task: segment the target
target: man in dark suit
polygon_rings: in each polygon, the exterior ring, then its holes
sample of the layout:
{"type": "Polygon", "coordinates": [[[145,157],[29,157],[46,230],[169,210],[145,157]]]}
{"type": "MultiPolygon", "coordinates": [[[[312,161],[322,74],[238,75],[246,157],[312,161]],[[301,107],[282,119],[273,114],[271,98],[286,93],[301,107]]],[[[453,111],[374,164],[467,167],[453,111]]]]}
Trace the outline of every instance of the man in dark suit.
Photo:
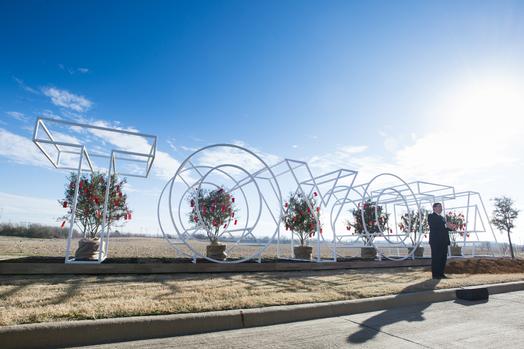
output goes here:
{"type": "Polygon", "coordinates": [[[429,243],[431,248],[432,262],[432,273],[433,279],[437,279],[448,278],[444,275],[444,271],[447,259],[448,246],[450,245],[449,233],[448,232],[456,229],[455,225],[447,222],[445,220],[441,215],[442,211],[442,207],[441,203],[433,203],[433,213],[428,215],[428,222],[430,230],[429,243]]]}

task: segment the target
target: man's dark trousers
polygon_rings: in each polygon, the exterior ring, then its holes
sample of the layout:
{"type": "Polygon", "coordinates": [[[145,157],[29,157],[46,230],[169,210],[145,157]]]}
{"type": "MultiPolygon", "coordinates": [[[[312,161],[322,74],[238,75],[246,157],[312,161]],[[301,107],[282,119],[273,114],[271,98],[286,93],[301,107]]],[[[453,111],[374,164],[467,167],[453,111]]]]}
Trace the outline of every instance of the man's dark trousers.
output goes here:
{"type": "Polygon", "coordinates": [[[428,223],[430,230],[429,243],[431,247],[432,255],[432,276],[437,278],[443,276],[447,258],[447,246],[450,245],[449,232],[451,229],[447,228],[445,221],[443,217],[434,212],[428,215],[428,223]]]}
{"type": "Polygon", "coordinates": [[[447,259],[448,245],[444,242],[438,242],[430,244],[431,249],[432,263],[432,277],[440,277],[444,275],[444,271],[447,259]]]}

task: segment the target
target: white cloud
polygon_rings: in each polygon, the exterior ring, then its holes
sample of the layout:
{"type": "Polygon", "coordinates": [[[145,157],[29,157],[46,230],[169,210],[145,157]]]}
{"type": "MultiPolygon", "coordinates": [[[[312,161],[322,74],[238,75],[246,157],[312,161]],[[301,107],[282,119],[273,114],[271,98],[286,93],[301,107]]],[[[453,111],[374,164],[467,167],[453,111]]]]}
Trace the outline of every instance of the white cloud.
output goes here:
{"type": "Polygon", "coordinates": [[[41,113],[42,116],[49,118],[55,119],[59,119],[59,120],[63,119],[62,117],[57,115],[51,111],[46,109],[42,112],[41,113]]]}
{"type": "Polygon", "coordinates": [[[163,179],[167,180],[173,177],[173,176],[179,167],[180,166],[180,162],[167,153],[161,151],[157,151],[155,160],[153,166],[153,173],[157,176],[163,179]]]}
{"type": "Polygon", "coordinates": [[[67,119],[74,122],[82,123],[86,123],[86,119],[85,119],[84,115],[74,112],[70,110],[62,110],[60,114],[64,117],[59,119],[67,119]]]}
{"type": "Polygon", "coordinates": [[[396,138],[392,137],[386,137],[384,140],[384,147],[388,152],[393,153],[399,149],[400,143],[396,138]]]}
{"type": "Polygon", "coordinates": [[[58,67],[62,70],[67,72],[71,75],[73,75],[77,73],[84,74],[88,73],[89,71],[89,69],[84,67],[74,68],[66,67],[66,66],[62,64],[58,64],[58,67]]]}
{"type": "MultiPolygon", "coordinates": [[[[383,142],[384,148],[387,152],[391,153],[395,153],[401,146],[402,145],[401,143],[403,139],[403,137],[407,137],[405,135],[401,134],[402,135],[393,136],[388,132],[384,130],[379,130],[378,132],[381,137],[383,138],[383,142]]],[[[392,126],[385,125],[389,130],[392,126]]],[[[411,134],[411,137],[413,137],[413,134],[411,134]]]]}
{"type": "MultiPolygon", "coordinates": [[[[195,164],[209,165],[228,164],[234,164],[244,168],[248,171],[254,171],[261,168],[261,162],[248,153],[240,149],[233,147],[214,147],[198,153],[196,155],[198,160],[195,164]]],[[[274,165],[282,159],[279,156],[261,151],[249,145],[242,141],[236,140],[232,144],[240,147],[245,148],[259,156],[268,166],[274,165]]],[[[192,148],[190,149],[196,151],[197,149],[192,148]]]]}
{"type": "Polygon", "coordinates": [[[53,135],[54,140],[58,142],[62,142],[76,144],[80,145],[81,144],[79,139],[75,137],[68,134],[63,133],[54,131],[52,135],[53,135]]]}
{"type": "Polygon", "coordinates": [[[364,145],[357,146],[347,145],[338,148],[335,152],[316,155],[311,157],[308,162],[308,163],[315,171],[314,175],[320,175],[327,172],[339,169],[345,169],[363,171],[364,169],[371,168],[383,167],[381,158],[367,155],[362,155],[367,149],[368,147],[364,145]]]}
{"type": "MultiPolygon", "coordinates": [[[[132,135],[109,131],[94,129],[87,129],[90,133],[118,147],[116,149],[124,150],[132,152],[149,153],[151,146],[147,139],[141,136],[132,135]]],[[[136,128],[128,127],[120,127],[106,121],[99,120],[88,123],[94,126],[110,128],[117,130],[132,132],[139,132],[136,128]]]]}
{"type": "Polygon", "coordinates": [[[197,150],[198,150],[198,148],[185,146],[182,145],[178,147],[180,148],[180,149],[187,152],[193,152],[197,150]]]}
{"type": "Polygon", "coordinates": [[[32,88],[24,83],[24,81],[15,77],[13,77],[13,78],[18,85],[19,87],[28,92],[35,94],[39,94],[39,91],[35,90],[37,89],[32,88]]]}
{"type": "Polygon", "coordinates": [[[85,112],[92,106],[92,102],[85,97],[73,94],[65,90],[61,90],[54,87],[45,87],[41,90],[46,96],[50,97],[52,102],[57,106],[58,106],[73,110],[77,112],[85,112]]]}
{"type": "Polygon", "coordinates": [[[5,113],[14,119],[25,122],[29,120],[29,118],[22,113],[20,112],[13,111],[9,111],[5,113]]]}
{"type": "Polygon", "coordinates": [[[51,166],[37,148],[31,139],[14,134],[0,127],[0,155],[16,163],[50,167],[51,166]]]}
{"type": "Polygon", "coordinates": [[[378,156],[366,155],[352,152],[352,146],[340,147],[336,151],[313,156],[307,161],[311,168],[314,176],[317,176],[332,171],[340,169],[354,170],[358,171],[357,183],[368,181],[374,176],[380,173],[386,172],[389,173],[397,173],[397,167],[378,156]]]}
{"type": "Polygon", "coordinates": [[[254,153],[258,156],[261,157],[268,166],[271,166],[283,160],[281,157],[275,154],[264,152],[256,148],[251,146],[245,142],[240,140],[237,140],[232,143],[235,145],[246,148],[254,153]]]}
{"type": "Polygon", "coordinates": [[[364,145],[360,145],[362,146],[343,146],[339,149],[342,151],[348,154],[357,154],[365,152],[368,148],[368,146],[364,145]]]}
{"type": "MultiPolygon", "coordinates": [[[[53,166],[33,142],[30,138],[21,136],[0,127],[0,156],[2,156],[9,160],[19,164],[37,166],[49,168],[53,166]]],[[[61,158],[60,164],[63,166],[71,166],[76,167],[78,163],[78,156],[68,154],[64,154],[61,158]]],[[[58,132],[54,132],[53,135],[57,141],[80,144],[79,143],[78,139],[58,132]]],[[[48,144],[42,144],[43,148],[55,161],[57,152],[53,146],[48,144]]]]}
{"type": "Polygon", "coordinates": [[[2,207],[2,222],[6,222],[10,221],[18,223],[19,222],[27,222],[54,225],[58,226],[57,219],[66,213],[64,209],[62,209],[56,200],[37,198],[11,194],[0,192],[0,207],[2,207]],[[31,212],[30,216],[27,212],[31,212]]]}
{"type": "Polygon", "coordinates": [[[293,149],[297,149],[298,147],[299,146],[295,144],[291,146],[293,149]]]}
{"type": "Polygon", "coordinates": [[[356,170],[360,173],[357,178],[358,183],[366,182],[376,175],[384,172],[397,174],[407,181],[424,180],[437,183],[462,186],[462,189],[477,190],[475,183],[481,183],[483,177],[513,173],[515,166],[521,162],[524,149],[517,144],[518,138],[511,139],[507,138],[507,133],[491,136],[478,132],[471,135],[460,130],[449,129],[435,131],[419,137],[413,144],[402,147],[393,152],[392,157],[385,158],[377,155],[371,155],[360,152],[356,153],[351,151],[354,147],[342,147],[331,153],[320,154],[310,158],[309,164],[319,174],[342,168],[356,170]]]}
{"type": "Polygon", "coordinates": [[[177,151],[177,147],[175,145],[175,140],[174,138],[172,139],[168,139],[166,142],[173,151],[177,151]]]}

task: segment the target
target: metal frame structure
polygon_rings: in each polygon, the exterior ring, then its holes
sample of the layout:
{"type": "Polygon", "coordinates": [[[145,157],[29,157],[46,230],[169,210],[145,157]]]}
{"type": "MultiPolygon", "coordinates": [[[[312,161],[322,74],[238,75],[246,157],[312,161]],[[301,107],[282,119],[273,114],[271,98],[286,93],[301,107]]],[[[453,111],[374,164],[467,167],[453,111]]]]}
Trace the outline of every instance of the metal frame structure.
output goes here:
{"type": "MultiPolygon", "coordinates": [[[[416,196],[410,185],[394,174],[387,173],[383,173],[374,177],[370,182],[353,187],[346,188],[348,194],[354,192],[356,197],[347,195],[346,200],[339,200],[338,204],[342,206],[348,204],[362,209],[360,210],[362,222],[365,222],[364,211],[364,206],[366,202],[370,201],[375,203],[375,217],[378,217],[378,207],[384,205],[392,205],[394,210],[400,204],[404,206],[408,212],[412,211],[417,212],[420,216],[420,206],[416,196]],[[373,188],[373,183],[382,177],[389,177],[401,183],[396,185],[379,186],[379,188],[373,188]]],[[[402,260],[413,256],[416,247],[420,246],[420,239],[422,234],[419,234],[414,244],[409,245],[405,242],[410,235],[411,227],[409,226],[407,232],[399,232],[395,223],[395,233],[390,230],[386,230],[378,224],[378,219],[375,225],[379,230],[375,232],[369,232],[367,224],[363,224],[364,232],[357,232],[356,240],[349,243],[344,243],[343,239],[354,237],[353,235],[341,234],[334,240],[335,248],[366,248],[375,249],[378,253],[378,259],[386,258],[393,260],[402,260]],[[380,239],[384,239],[389,249],[393,248],[397,248],[397,256],[387,254],[383,251],[384,243],[376,243],[380,239]],[[404,254],[399,254],[399,248],[403,248],[404,251],[408,251],[408,247],[413,247],[410,253],[404,254]]]]}
{"type": "Polygon", "coordinates": [[[76,171],[77,179],[72,207],[72,214],[69,221],[69,227],[65,259],[65,263],[81,263],[85,264],[100,263],[107,258],[110,232],[106,228],[110,179],[112,174],[117,174],[122,176],[147,178],[154,162],[156,151],[157,137],[152,135],[118,129],[49,118],[39,117],[36,121],[32,139],[35,144],[56,169],[76,171]],[[80,176],[84,172],[104,171],[107,175],[102,228],[100,232],[99,259],[91,261],[78,261],[71,257],[71,245],[75,220],[75,215],[79,189],[80,176]],[[85,132],[100,138],[97,134],[106,133],[117,136],[138,137],[146,141],[149,148],[146,153],[130,151],[116,147],[106,147],[102,152],[88,150],[89,142],[58,141],[59,131],[53,132],[52,127],[65,129],[78,134],[85,132]],[[143,165],[141,171],[137,172],[120,171],[123,162],[129,162],[135,164],[143,165]],[[94,159],[99,159],[103,162],[107,161],[106,168],[96,166],[94,159]],[[68,155],[78,159],[75,164],[74,159],[67,162],[63,160],[68,155]]]}
{"type": "MultiPolygon", "coordinates": [[[[488,213],[486,209],[480,193],[472,191],[457,192],[454,197],[442,201],[444,212],[453,210],[465,212],[465,230],[451,233],[453,234],[460,234],[461,238],[457,240],[457,246],[461,247],[461,256],[466,257],[467,256],[479,256],[476,249],[480,245],[487,245],[490,256],[504,255],[498,243],[496,235],[491,225],[488,213]],[[490,232],[495,244],[495,250],[490,246],[492,242],[481,238],[490,232]],[[471,247],[469,253],[465,252],[467,247],[471,247]]],[[[451,245],[448,252],[451,258],[460,256],[452,256],[451,249],[451,245]]]]}
{"type": "MultiPolygon", "coordinates": [[[[393,232],[384,232],[382,229],[377,236],[370,236],[373,245],[379,252],[379,258],[383,257],[394,260],[400,260],[408,258],[414,258],[415,249],[421,245],[423,237],[423,225],[419,226],[419,231],[414,232],[409,225],[405,232],[399,231],[397,218],[399,210],[405,212],[412,212],[417,214],[422,222],[423,209],[424,204],[429,204],[446,199],[451,199],[455,197],[455,189],[451,186],[422,181],[406,182],[401,178],[396,175],[389,173],[384,173],[376,176],[371,182],[366,184],[365,194],[363,196],[363,201],[370,200],[377,202],[375,209],[382,204],[388,205],[392,205],[393,212],[389,212],[393,218],[393,224],[388,224],[393,232]],[[382,187],[374,190],[369,190],[372,182],[382,176],[391,177],[402,184],[382,187]],[[387,256],[384,252],[385,249],[396,249],[397,255],[395,256],[391,255],[387,256]],[[374,243],[374,238],[383,238],[388,244],[374,243]],[[406,243],[409,237],[410,243],[406,243]]],[[[368,235],[368,231],[363,235],[368,235]]],[[[363,227],[367,230],[367,226],[363,227]]]]}
{"type": "MultiPolygon", "coordinates": [[[[312,197],[315,192],[320,199],[319,207],[326,209],[333,205],[332,198],[336,198],[335,188],[342,182],[346,181],[352,187],[358,172],[353,170],[343,169],[332,171],[315,177],[306,162],[290,159],[285,159],[280,162],[272,166],[276,173],[276,177],[282,182],[281,187],[284,187],[284,182],[288,184],[288,188],[290,192],[295,194],[300,193],[307,197],[312,197]],[[283,179],[286,175],[290,177],[287,182],[283,179]],[[300,174],[301,170],[302,176],[300,174]]],[[[316,223],[315,241],[317,248],[317,253],[314,259],[318,262],[322,262],[320,250],[321,244],[325,244],[329,242],[320,231],[321,225],[317,217],[315,217],[316,223]]],[[[291,231],[290,255],[289,259],[296,259],[294,255],[294,237],[295,233],[291,231]]],[[[342,207],[336,212],[335,217],[331,216],[331,228],[338,219],[339,219],[342,207]]],[[[279,233],[277,237],[277,258],[282,258],[280,251],[281,238],[279,233]]],[[[330,244],[329,248],[332,249],[332,260],[336,261],[336,252],[330,244]]],[[[308,202],[309,209],[313,212],[315,208],[308,202]]]]}
{"type": "MultiPolygon", "coordinates": [[[[309,197],[314,193],[318,195],[322,209],[329,212],[329,226],[332,237],[328,239],[320,231],[320,223],[317,218],[317,230],[314,242],[317,248],[315,262],[335,261],[340,257],[339,250],[346,248],[376,248],[379,259],[403,260],[409,258],[414,258],[415,249],[422,244],[423,230],[422,224],[415,238],[411,239],[412,230],[409,226],[406,232],[400,232],[397,223],[398,212],[417,212],[422,219],[422,208],[435,202],[449,203],[465,195],[477,195],[486,214],[480,194],[472,192],[456,193],[453,186],[422,181],[406,182],[398,176],[390,173],[383,173],[375,176],[370,182],[354,185],[358,172],[353,170],[341,169],[315,177],[306,162],[292,159],[285,159],[269,167],[257,154],[239,146],[227,144],[216,144],[199,149],[186,158],[170,181],[167,182],[158,200],[157,214],[160,228],[164,236],[175,248],[179,254],[191,257],[195,263],[198,257],[219,263],[238,263],[253,259],[261,261],[261,255],[273,241],[277,244],[277,258],[295,259],[293,251],[295,236],[291,231],[290,254],[282,254],[281,246],[283,240],[280,227],[286,211],[283,205],[281,189],[309,197]],[[210,179],[210,173],[220,173],[219,181],[227,180],[234,182],[229,192],[239,190],[246,204],[247,222],[250,216],[247,196],[243,188],[252,183],[257,188],[254,192],[260,205],[253,224],[245,223],[245,227],[234,229],[226,228],[219,236],[230,242],[234,234],[240,234],[233,243],[230,251],[243,244],[246,237],[256,241],[255,228],[261,221],[260,210],[265,207],[270,213],[270,222],[275,225],[275,229],[268,243],[249,243],[260,247],[255,252],[243,258],[232,260],[216,260],[203,255],[192,245],[196,231],[203,230],[202,226],[197,226],[190,229],[185,226],[182,211],[184,201],[192,190],[199,190],[202,186],[221,187],[210,179]],[[379,232],[369,232],[365,224],[365,232],[350,236],[339,228],[343,210],[347,205],[357,208],[368,200],[375,202],[375,216],[377,216],[377,206],[384,205],[391,208],[394,219],[394,231],[384,231],[379,225],[379,232]],[[231,148],[238,153],[232,156],[248,156],[258,165],[250,169],[234,164],[238,159],[232,158],[222,164],[219,156],[206,164],[199,163],[198,157],[208,152],[222,153],[231,155],[231,148]],[[169,219],[176,234],[167,233],[166,219],[161,217],[162,202],[168,199],[169,219]],[[264,182],[279,207],[270,206],[261,188],[264,182]],[[320,245],[325,245],[331,250],[332,258],[327,260],[321,258],[320,245]],[[389,179],[393,184],[380,184],[380,179],[389,179]],[[183,245],[189,249],[189,254],[178,247],[183,245]],[[239,177],[231,174],[227,170],[243,174],[239,177]],[[180,190],[174,188],[176,182],[184,187],[180,190]],[[386,251],[396,250],[396,256],[386,251]]],[[[487,224],[494,235],[488,219],[487,224]]],[[[473,229],[470,233],[481,231],[473,229]]],[[[484,223],[482,229],[486,230],[484,223]]]]}
{"type": "MultiPolygon", "coordinates": [[[[158,200],[157,216],[162,233],[167,240],[176,250],[179,254],[191,257],[195,263],[197,258],[203,258],[216,263],[239,263],[256,258],[260,262],[262,253],[269,245],[280,230],[280,222],[282,214],[282,198],[279,184],[272,170],[258,155],[240,146],[228,144],[216,144],[199,149],[186,158],[175,174],[165,185],[158,200]],[[246,244],[258,246],[260,248],[249,256],[235,260],[224,261],[211,258],[201,253],[192,243],[198,241],[197,233],[208,230],[206,226],[199,223],[191,228],[186,227],[185,221],[182,213],[182,204],[191,192],[200,190],[203,185],[217,188],[221,187],[207,179],[212,175],[218,176],[234,184],[227,189],[228,194],[238,192],[241,196],[246,207],[245,227],[233,228],[229,225],[220,232],[219,240],[228,237],[230,243],[232,238],[235,242],[229,245],[225,253],[229,252],[237,246],[246,244]],[[245,168],[232,163],[228,163],[215,165],[203,163],[199,158],[210,152],[231,152],[235,152],[247,158],[256,164],[256,170],[249,171],[245,168]],[[257,243],[252,241],[255,236],[254,232],[260,221],[263,211],[270,217],[275,228],[271,238],[267,243],[257,243]],[[161,213],[162,201],[168,199],[169,220],[178,238],[168,232],[161,213]],[[254,191],[259,197],[251,202],[246,194],[249,185],[253,185],[254,191]],[[250,215],[250,202],[258,203],[258,209],[255,215],[250,215]],[[262,191],[261,187],[268,184],[271,189],[267,198],[262,191]],[[189,254],[179,249],[179,245],[184,245],[190,250],[189,254]],[[172,205],[175,197],[177,206],[176,215],[172,205]],[[174,190],[177,183],[186,189],[174,190]]],[[[203,221],[198,208],[199,222],[203,221]]]]}

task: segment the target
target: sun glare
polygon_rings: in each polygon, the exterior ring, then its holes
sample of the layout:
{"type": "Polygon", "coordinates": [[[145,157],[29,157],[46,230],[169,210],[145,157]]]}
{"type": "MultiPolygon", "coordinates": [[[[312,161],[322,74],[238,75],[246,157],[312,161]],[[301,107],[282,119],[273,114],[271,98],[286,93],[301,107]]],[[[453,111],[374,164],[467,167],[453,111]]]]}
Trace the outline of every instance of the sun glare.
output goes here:
{"type": "Polygon", "coordinates": [[[488,79],[484,80],[476,80],[463,85],[452,93],[447,104],[444,108],[444,114],[443,116],[447,123],[463,130],[478,131],[486,131],[490,132],[503,129],[512,132],[518,132],[522,130],[524,115],[524,87],[520,84],[512,80],[496,79],[488,79]]]}

